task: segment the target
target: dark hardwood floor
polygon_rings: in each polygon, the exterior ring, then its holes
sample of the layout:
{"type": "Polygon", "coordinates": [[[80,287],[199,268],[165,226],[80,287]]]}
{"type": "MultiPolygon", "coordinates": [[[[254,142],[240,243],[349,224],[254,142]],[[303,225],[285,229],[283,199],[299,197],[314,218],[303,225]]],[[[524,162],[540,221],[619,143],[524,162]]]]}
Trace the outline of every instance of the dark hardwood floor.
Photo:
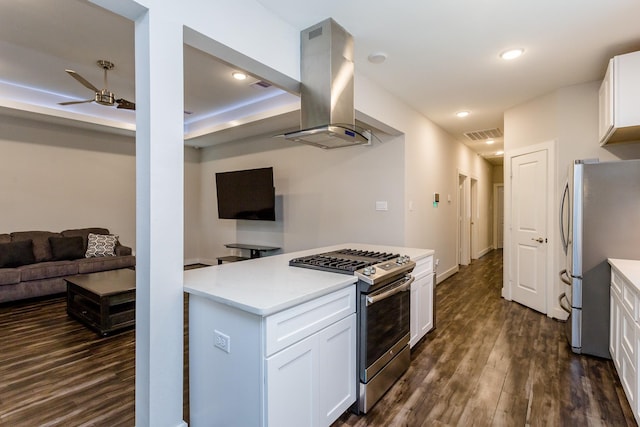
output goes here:
{"type": "MultiPolygon", "coordinates": [[[[413,349],[410,370],[365,417],[346,413],[332,426],[442,426],[446,425],[507,426],[615,426],[636,425],[611,361],[572,354],[564,340],[563,324],[519,305],[500,299],[502,275],[502,252],[494,251],[437,286],[437,328],[413,349]]],[[[134,330],[102,338],[66,315],[64,297],[0,306],[0,426],[134,426],[134,330]]],[[[188,406],[188,394],[185,392],[185,411],[188,406]]]]}
{"type": "Polygon", "coordinates": [[[437,327],[413,348],[411,366],[403,377],[365,417],[346,413],[331,427],[350,426],[564,426],[632,426],[636,424],[612,363],[608,360],[572,354],[564,337],[563,324],[518,304],[501,299],[502,275],[502,250],[490,253],[437,286],[437,327]]]}

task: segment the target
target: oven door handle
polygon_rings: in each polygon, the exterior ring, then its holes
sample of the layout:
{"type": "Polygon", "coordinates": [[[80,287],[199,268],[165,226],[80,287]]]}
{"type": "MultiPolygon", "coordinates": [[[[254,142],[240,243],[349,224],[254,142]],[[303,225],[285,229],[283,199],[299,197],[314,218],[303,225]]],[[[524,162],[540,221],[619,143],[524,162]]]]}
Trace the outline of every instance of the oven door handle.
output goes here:
{"type": "Polygon", "coordinates": [[[416,278],[410,275],[410,278],[404,282],[400,285],[381,293],[372,295],[366,297],[366,305],[367,307],[401,292],[407,291],[416,278]]]}

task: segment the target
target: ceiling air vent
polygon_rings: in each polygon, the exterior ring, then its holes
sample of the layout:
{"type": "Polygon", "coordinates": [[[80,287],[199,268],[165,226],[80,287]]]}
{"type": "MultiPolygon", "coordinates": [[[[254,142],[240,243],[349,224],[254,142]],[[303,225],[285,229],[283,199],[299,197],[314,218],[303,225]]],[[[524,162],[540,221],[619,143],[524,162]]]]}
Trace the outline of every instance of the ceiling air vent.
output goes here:
{"type": "Polygon", "coordinates": [[[503,135],[502,131],[498,127],[493,129],[482,130],[467,132],[463,134],[468,138],[473,141],[483,140],[502,137],[503,135]]]}
{"type": "Polygon", "coordinates": [[[271,84],[265,81],[258,81],[256,82],[251,84],[250,86],[256,88],[268,88],[272,86],[271,84]]]}

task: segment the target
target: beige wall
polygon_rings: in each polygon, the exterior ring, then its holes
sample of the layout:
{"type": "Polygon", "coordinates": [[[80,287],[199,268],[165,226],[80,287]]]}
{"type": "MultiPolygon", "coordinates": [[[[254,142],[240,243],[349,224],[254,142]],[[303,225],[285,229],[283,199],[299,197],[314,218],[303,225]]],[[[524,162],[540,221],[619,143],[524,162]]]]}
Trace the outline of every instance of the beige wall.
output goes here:
{"type": "MultiPolygon", "coordinates": [[[[106,227],[113,233],[118,235],[122,243],[135,249],[135,140],[130,137],[21,118],[0,115],[0,208],[1,214],[0,233],[28,230],[60,231],[65,229],[87,227],[106,227]]],[[[198,240],[200,192],[200,176],[199,151],[187,147],[185,154],[185,259],[198,259],[198,240]]]]}
{"type": "Polygon", "coordinates": [[[123,244],[135,247],[135,146],[133,138],[50,124],[19,118],[0,116],[0,148],[2,166],[0,170],[0,210],[2,214],[0,232],[31,230],[61,231],[65,229],[85,227],[105,227],[118,236],[123,244]]]}
{"type": "Polygon", "coordinates": [[[403,199],[404,175],[403,171],[404,145],[400,138],[382,143],[376,141],[373,145],[327,150],[270,138],[260,138],[216,146],[202,150],[201,198],[202,235],[202,258],[209,262],[217,256],[230,253],[222,244],[236,241],[281,247],[286,252],[348,242],[365,242],[394,245],[403,245],[403,199]],[[274,182],[276,189],[276,222],[217,219],[216,189],[213,175],[217,172],[270,166],[274,167],[274,182]],[[375,211],[375,201],[388,201],[388,211],[375,211]]]}
{"type": "Polygon", "coordinates": [[[456,243],[457,239],[457,191],[458,173],[463,173],[478,181],[477,232],[477,248],[480,255],[492,248],[492,166],[431,122],[361,76],[357,76],[356,104],[360,112],[404,134],[394,137],[387,135],[369,147],[354,147],[327,151],[268,138],[247,140],[216,146],[201,150],[202,171],[200,184],[201,200],[200,210],[201,226],[200,233],[191,232],[199,238],[201,262],[214,262],[217,256],[230,254],[223,244],[236,241],[277,246],[289,251],[326,245],[353,242],[364,242],[430,248],[436,250],[436,259],[440,260],[439,275],[441,279],[457,271],[456,243]],[[278,209],[276,222],[221,220],[217,218],[214,177],[216,171],[273,166],[278,209]],[[375,210],[375,201],[388,201],[389,210],[385,212],[375,210]],[[440,192],[441,201],[437,209],[432,206],[433,192],[440,192]]]}
{"type": "MultiPolygon", "coordinates": [[[[568,168],[575,159],[598,158],[602,161],[640,158],[640,144],[619,144],[601,147],[598,141],[598,90],[601,82],[598,81],[562,88],[552,93],[537,98],[506,111],[504,117],[506,158],[510,151],[549,141],[556,141],[556,164],[551,166],[555,171],[555,192],[551,209],[556,213],[559,208],[559,201],[568,168]]],[[[550,247],[554,254],[553,272],[559,271],[564,262],[564,255],[558,242],[550,242],[550,247]]],[[[557,274],[554,274],[555,281],[549,288],[553,295],[559,295],[561,287],[557,274]]],[[[549,314],[555,317],[564,317],[564,313],[555,302],[555,307],[549,308],[549,314]]],[[[509,203],[508,194],[505,194],[505,204],[509,203]]],[[[508,250],[506,241],[504,251],[508,250]]],[[[555,223],[549,227],[558,227],[555,223]]]]}
{"type": "Polygon", "coordinates": [[[499,184],[504,183],[504,168],[503,164],[498,166],[493,166],[492,181],[495,184],[499,184]]]}

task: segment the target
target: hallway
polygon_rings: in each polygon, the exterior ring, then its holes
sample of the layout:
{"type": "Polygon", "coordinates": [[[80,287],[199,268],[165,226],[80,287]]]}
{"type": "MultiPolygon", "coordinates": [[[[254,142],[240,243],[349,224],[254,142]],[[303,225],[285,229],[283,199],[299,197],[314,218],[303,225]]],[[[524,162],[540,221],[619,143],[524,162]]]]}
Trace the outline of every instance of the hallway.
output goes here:
{"type": "Polygon", "coordinates": [[[331,427],[348,426],[439,426],[445,425],[478,426],[632,426],[636,424],[611,361],[571,353],[564,336],[564,323],[553,320],[537,312],[501,298],[502,276],[502,251],[496,249],[437,286],[436,329],[413,348],[411,366],[405,375],[365,417],[359,417],[346,413],[331,427]]]}

